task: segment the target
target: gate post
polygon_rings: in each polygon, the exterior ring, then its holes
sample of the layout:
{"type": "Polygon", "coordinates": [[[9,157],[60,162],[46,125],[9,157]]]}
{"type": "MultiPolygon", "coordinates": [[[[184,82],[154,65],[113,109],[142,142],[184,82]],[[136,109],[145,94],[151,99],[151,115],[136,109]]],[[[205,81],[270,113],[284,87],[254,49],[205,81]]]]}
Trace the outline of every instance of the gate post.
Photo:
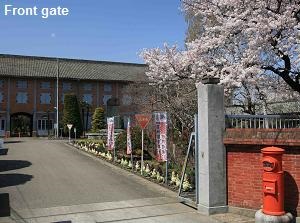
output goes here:
{"type": "Polygon", "coordinates": [[[200,212],[207,215],[218,213],[223,213],[228,211],[227,200],[226,175],[226,151],[223,142],[223,135],[225,128],[224,97],[224,90],[223,86],[217,84],[220,82],[218,78],[205,78],[197,85],[198,99],[198,161],[197,159],[198,175],[196,178],[198,182],[198,195],[199,201],[197,205],[199,213],[200,212]]]}

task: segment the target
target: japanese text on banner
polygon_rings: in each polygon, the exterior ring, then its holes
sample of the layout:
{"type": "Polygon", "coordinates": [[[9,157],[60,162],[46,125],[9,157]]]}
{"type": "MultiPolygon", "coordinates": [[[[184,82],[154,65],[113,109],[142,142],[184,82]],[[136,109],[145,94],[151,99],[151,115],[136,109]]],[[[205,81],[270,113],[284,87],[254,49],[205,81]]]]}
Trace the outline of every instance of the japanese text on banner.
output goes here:
{"type": "Polygon", "coordinates": [[[110,117],[112,118],[107,118],[107,144],[108,150],[113,150],[115,145],[114,134],[114,117],[110,117]]]}
{"type": "Polygon", "coordinates": [[[132,149],[131,136],[131,131],[130,133],[131,129],[130,122],[130,118],[128,118],[127,127],[127,155],[128,155],[132,153],[132,149]]]}
{"type": "Polygon", "coordinates": [[[167,161],[167,114],[166,112],[162,112],[160,113],[155,113],[155,119],[156,133],[156,137],[157,155],[157,160],[162,161],[167,161]]]}

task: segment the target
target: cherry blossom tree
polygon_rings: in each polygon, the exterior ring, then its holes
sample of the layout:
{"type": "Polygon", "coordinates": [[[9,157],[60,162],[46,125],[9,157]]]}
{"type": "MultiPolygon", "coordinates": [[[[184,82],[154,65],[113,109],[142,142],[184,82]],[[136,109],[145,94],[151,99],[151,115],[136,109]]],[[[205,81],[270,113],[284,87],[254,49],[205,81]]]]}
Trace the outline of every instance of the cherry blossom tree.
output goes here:
{"type": "Polygon", "coordinates": [[[182,50],[175,46],[165,45],[163,49],[147,49],[143,51],[142,55],[149,68],[147,74],[149,78],[159,84],[180,81],[186,79],[193,79],[197,81],[208,76],[219,77],[228,92],[238,88],[246,91],[253,87],[260,96],[264,95],[268,96],[269,87],[288,87],[294,91],[300,93],[299,45],[300,37],[300,0],[294,0],[182,0],[182,9],[190,15],[193,14],[202,19],[200,35],[194,40],[186,43],[186,49],[182,50]]]}

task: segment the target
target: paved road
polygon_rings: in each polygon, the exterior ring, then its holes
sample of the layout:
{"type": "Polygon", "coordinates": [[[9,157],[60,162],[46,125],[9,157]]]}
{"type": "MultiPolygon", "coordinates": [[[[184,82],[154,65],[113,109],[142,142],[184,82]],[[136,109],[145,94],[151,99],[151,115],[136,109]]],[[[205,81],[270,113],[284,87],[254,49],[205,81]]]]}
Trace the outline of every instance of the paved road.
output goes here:
{"type": "Polygon", "coordinates": [[[0,157],[1,160],[6,160],[6,166],[0,164],[1,177],[6,183],[0,184],[0,193],[9,192],[12,207],[16,209],[29,209],[71,205],[118,201],[134,199],[164,196],[163,192],[158,191],[142,183],[136,178],[130,178],[117,168],[104,165],[100,162],[84,155],[73,149],[68,147],[59,141],[53,141],[21,138],[21,141],[16,140],[4,145],[8,147],[8,155],[0,157]],[[10,184],[15,183],[25,183],[14,186],[10,184]],[[15,169],[19,167],[25,168],[15,169]],[[2,170],[12,169],[7,171],[2,170]],[[8,187],[4,186],[11,185],[8,187]]]}
{"type": "MultiPolygon", "coordinates": [[[[5,145],[8,149],[7,155],[0,155],[0,193],[9,193],[12,210],[12,217],[0,218],[0,223],[46,223],[63,222],[67,223],[126,222],[148,223],[159,222],[213,223],[220,222],[213,218],[202,216],[195,210],[178,202],[175,193],[128,172],[66,145],[60,141],[49,141],[45,139],[22,138],[21,140],[10,139],[5,145]]],[[[229,222],[247,222],[235,217],[231,217],[229,222]]],[[[228,215],[219,217],[228,219],[228,215]]]]}

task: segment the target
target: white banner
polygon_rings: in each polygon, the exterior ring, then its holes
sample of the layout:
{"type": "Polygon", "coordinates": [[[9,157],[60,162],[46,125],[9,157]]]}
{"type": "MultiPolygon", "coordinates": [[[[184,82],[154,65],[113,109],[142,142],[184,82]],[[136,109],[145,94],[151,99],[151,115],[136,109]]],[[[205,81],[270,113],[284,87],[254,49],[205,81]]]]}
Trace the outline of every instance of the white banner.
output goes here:
{"type": "Polygon", "coordinates": [[[156,157],[158,161],[167,161],[167,113],[165,112],[156,112],[158,113],[154,113],[155,118],[156,134],[156,141],[157,155],[156,157]]]}
{"type": "Polygon", "coordinates": [[[127,155],[131,154],[132,153],[132,149],[131,136],[131,131],[130,118],[128,118],[127,127],[127,155]]]}
{"type": "Polygon", "coordinates": [[[114,134],[114,117],[110,117],[112,118],[107,118],[107,146],[108,150],[113,150],[115,145],[114,134]]]}

